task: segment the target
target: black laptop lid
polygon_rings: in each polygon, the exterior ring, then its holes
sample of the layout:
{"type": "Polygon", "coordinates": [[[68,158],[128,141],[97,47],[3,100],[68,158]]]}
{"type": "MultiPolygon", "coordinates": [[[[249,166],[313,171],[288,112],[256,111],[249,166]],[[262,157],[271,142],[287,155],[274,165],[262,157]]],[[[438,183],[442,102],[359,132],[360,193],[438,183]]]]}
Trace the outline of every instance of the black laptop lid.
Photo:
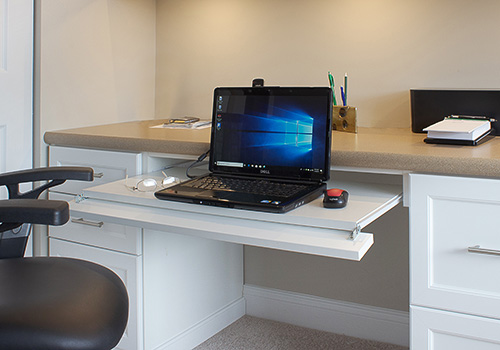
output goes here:
{"type": "Polygon", "coordinates": [[[281,178],[314,181],[326,181],[329,177],[331,137],[332,91],[327,87],[256,87],[254,88],[215,88],[214,95],[210,160],[210,170],[215,173],[260,176],[268,178],[281,178]]]}

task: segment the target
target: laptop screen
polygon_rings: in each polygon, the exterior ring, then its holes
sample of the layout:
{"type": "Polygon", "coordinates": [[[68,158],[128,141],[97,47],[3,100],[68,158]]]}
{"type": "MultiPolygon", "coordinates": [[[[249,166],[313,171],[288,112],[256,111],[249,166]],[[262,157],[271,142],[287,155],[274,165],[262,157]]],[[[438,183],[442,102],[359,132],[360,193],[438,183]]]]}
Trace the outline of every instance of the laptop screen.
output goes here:
{"type": "Polygon", "coordinates": [[[213,122],[212,127],[210,161],[210,171],[220,173],[319,181],[328,179],[330,163],[332,97],[331,89],[326,87],[259,87],[255,88],[216,88],[214,92],[213,122]]]}

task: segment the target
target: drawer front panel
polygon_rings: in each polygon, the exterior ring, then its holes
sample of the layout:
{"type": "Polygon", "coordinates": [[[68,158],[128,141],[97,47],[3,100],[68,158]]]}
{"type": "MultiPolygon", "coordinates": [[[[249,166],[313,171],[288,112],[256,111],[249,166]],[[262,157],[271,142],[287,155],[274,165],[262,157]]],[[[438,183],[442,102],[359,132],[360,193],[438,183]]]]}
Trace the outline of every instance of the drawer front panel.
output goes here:
{"type": "MultiPolygon", "coordinates": [[[[62,226],[51,226],[48,234],[52,237],[85,244],[131,254],[138,255],[142,255],[142,229],[135,227],[88,219],[84,216],[72,216],[69,222],[62,226]]],[[[50,199],[63,200],[69,201],[74,198],[72,196],[55,193],[50,193],[50,199]]]]}
{"type": "Polygon", "coordinates": [[[411,313],[411,349],[456,350],[496,350],[500,348],[500,321],[496,320],[437,310],[418,307],[412,307],[410,311],[411,313]]]}
{"type": "Polygon", "coordinates": [[[428,176],[412,176],[411,181],[411,250],[411,304],[426,306],[484,316],[500,318],[500,280],[497,275],[500,270],[500,227],[496,219],[500,213],[500,180],[428,176]]]}
{"type": "Polygon", "coordinates": [[[127,327],[121,340],[115,349],[124,350],[138,350],[143,349],[143,334],[142,283],[142,257],[135,256],[106,250],[75,243],[63,241],[50,237],[49,242],[50,256],[71,257],[91,261],[107,267],[116,273],[123,281],[127,289],[129,297],[129,318],[127,327]]]}
{"type": "Polygon", "coordinates": [[[130,176],[134,176],[141,173],[142,165],[142,156],[138,153],[132,153],[83,149],[50,146],[50,166],[81,166],[92,167],[94,170],[94,182],[68,181],[63,184],[53,188],[52,191],[74,194],[80,194],[84,188],[95,186],[105,183],[121,179],[125,179],[126,175],[130,176]]]}
{"type": "Polygon", "coordinates": [[[492,295],[500,298],[500,279],[498,275],[500,268],[500,227],[496,227],[497,222],[491,219],[500,214],[500,202],[460,201],[430,197],[430,214],[432,218],[429,229],[430,236],[429,241],[430,247],[429,252],[431,272],[431,288],[446,289],[459,293],[492,295]],[[498,256],[487,254],[469,252],[469,247],[477,247],[476,246],[493,249],[499,252],[498,256]]]}

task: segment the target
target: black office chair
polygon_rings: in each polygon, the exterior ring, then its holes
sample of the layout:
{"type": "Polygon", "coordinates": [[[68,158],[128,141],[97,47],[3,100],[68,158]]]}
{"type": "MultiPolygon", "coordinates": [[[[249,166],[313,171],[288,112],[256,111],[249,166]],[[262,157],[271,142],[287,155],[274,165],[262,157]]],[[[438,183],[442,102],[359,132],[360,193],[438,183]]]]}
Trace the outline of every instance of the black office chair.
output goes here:
{"type": "Polygon", "coordinates": [[[10,199],[0,200],[0,349],[50,349],[107,350],[116,346],[124,332],[128,317],[128,297],[126,289],[122,281],[115,273],[104,267],[90,262],[77,259],[56,257],[43,257],[23,258],[31,224],[62,225],[69,220],[69,203],[62,201],[36,199],[45,190],[69,180],[93,181],[93,172],[92,168],[74,167],[51,167],[0,174],[0,186],[7,186],[10,199]],[[19,184],[33,181],[48,181],[47,183],[24,193],[19,193],[19,184]]]}

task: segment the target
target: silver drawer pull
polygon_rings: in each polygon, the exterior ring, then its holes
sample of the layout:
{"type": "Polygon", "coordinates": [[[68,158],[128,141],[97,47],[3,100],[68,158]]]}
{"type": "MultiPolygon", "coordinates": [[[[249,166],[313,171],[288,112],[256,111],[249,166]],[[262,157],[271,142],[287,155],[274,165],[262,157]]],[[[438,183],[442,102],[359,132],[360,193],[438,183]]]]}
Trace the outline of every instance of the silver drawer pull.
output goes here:
{"type": "Polygon", "coordinates": [[[94,222],[86,220],[82,218],[74,219],[73,217],[71,220],[72,223],[81,224],[89,226],[101,228],[102,227],[104,223],[102,221],[100,222],[94,222]]]}
{"type": "Polygon", "coordinates": [[[100,173],[94,173],[94,178],[101,178],[105,175],[104,174],[103,172],[98,172],[100,173]]]}
{"type": "Polygon", "coordinates": [[[478,245],[467,248],[469,253],[476,253],[483,254],[500,256],[500,250],[487,249],[483,248],[482,248],[478,245]]]}

